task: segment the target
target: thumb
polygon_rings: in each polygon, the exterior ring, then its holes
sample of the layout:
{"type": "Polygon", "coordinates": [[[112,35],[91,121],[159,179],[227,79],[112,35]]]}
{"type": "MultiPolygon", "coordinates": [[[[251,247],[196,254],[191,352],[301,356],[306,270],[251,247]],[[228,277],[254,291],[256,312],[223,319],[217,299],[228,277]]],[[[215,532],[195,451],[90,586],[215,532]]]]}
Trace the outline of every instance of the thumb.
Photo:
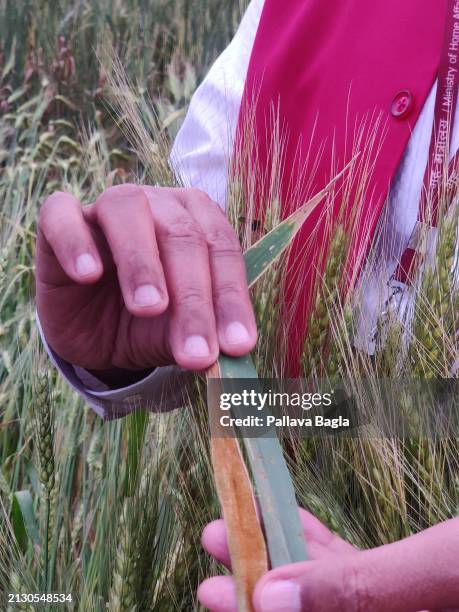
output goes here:
{"type": "Polygon", "coordinates": [[[355,554],[335,557],[317,561],[299,563],[275,569],[264,576],[256,586],[253,601],[256,612],[354,612],[358,611],[387,612],[413,612],[424,609],[453,608],[459,606],[459,565],[457,561],[457,548],[459,544],[459,520],[455,519],[398,542],[355,554]]]}
{"type": "Polygon", "coordinates": [[[254,605],[256,612],[340,612],[377,609],[368,605],[367,587],[355,566],[355,559],[346,556],[341,559],[305,562],[283,567],[282,570],[275,570],[267,574],[257,585],[254,595],[254,605]]]}

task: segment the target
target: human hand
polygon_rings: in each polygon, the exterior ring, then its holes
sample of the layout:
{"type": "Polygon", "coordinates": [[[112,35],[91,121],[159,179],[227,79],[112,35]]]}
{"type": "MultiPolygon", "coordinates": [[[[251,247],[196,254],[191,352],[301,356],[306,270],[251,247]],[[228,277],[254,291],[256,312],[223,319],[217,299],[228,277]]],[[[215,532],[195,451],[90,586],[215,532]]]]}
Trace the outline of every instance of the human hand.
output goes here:
{"type": "MultiPolygon", "coordinates": [[[[330,532],[319,520],[304,510],[300,510],[310,560],[278,568],[269,572],[258,582],[254,594],[253,603],[256,612],[412,612],[428,609],[459,609],[459,519],[453,519],[398,542],[364,551],[360,551],[330,532]]],[[[198,597],[202,604],[213,612],[237,612],[234,582],[230,576],[218,576],[206,580],[199,586],[198,597]]],[[[223,520],[211,522],[204,530],[202,540],[204,548],[218,560],[229,568],[230,564],[225,528],[223,520]]]]}
{"type": "Polygon", "coordinates": [[[45,201],[39,213],[36,265],[37,308],[45,336],[55,352],[68,362],[93,370],[108,370],[112,368],[141,369],[175,363],[184,368],[198,371],[209,367],[217,358],[220,350],[232,356],[247,354],[256,344],[256,326],[248,292],[244,262],[236,235],[219,206],[200,190],[144,187],[126,184],[107,189],[93,204],[83,207],[70,193],[56,192],[45,201]]]}

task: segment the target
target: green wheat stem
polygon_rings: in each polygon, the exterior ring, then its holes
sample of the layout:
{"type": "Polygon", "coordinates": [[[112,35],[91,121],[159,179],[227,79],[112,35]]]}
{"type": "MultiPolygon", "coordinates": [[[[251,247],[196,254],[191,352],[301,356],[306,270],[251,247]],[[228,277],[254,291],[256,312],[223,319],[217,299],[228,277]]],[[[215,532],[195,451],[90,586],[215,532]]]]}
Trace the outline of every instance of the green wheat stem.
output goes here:
{"type": "Polygon", "coordinates": [[[50,525],[50,514],[51,500],[49,494],[46,498],[46,507],[45,530],[44,553],[45,560],[44,581],[44,591],[48,592],[50,586],[48,581],[49,577],[49,547],[50,525]]]}

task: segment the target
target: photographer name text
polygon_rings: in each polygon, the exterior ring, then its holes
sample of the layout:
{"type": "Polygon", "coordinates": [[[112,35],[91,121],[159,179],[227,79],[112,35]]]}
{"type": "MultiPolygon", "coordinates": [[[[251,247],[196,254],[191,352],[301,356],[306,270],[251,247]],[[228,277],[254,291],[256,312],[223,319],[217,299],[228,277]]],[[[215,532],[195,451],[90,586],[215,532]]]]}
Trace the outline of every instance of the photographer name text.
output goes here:
{"type": "Polygon", "coordinates": [[[325,393],[291,393],[270,391],[261,393],[253,390],[245,390],[240,393],[220,393],[220,409],[225,412],[219,419],[220,425],[225,428],[238,427],[251,427],[260,428],[264,427],[299,428],[322,428],[337,429],[350,427],[349,419],[341,416],[329,418],[325,415],[292,416],[287,414],[275,415],[269,413],[269,408],[293,409],[303,411],[308,411],[315,408],[329,408],[333,402],[333,391],[325,393]],[[227,413],[232,409],[246,408],[249,414],[240,416],[236,416],[227,413]],[[268,414],[253,414],[258,413],[266,409],[268,414]]]}
{"type": "Polygon", "coordinates": [[[220,416],[220,425],[223,427],[268,427],[272,426],[285,428],[302,427],[311,427],[336,429],[350,427],[350,420],[341,416],[334,418],[327,418],[321,415],[316,415],[311,418],[298,418],[285,415],[278,417],[272,415],[260,416],[249,415],[245,417],[232,417],[228,414],[220,416]]]}

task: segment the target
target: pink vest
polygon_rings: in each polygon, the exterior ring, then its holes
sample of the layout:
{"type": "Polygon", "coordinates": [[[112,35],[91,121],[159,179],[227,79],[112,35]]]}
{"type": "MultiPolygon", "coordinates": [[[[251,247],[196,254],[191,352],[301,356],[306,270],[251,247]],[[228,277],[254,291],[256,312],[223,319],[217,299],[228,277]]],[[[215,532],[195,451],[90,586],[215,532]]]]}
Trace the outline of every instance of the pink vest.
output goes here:
{"type": "MultiPolygon", "coordinates": [[[[309,172],[314,167],[314,179],[309,178],[308,193],[312,194],[325,186],[332,175],[332,149],[334,166],[338,172],[350,158],[356,129],[367,118],[363,143],[370,138],[370,128],[381,113],[384,140],[378,139],[378,155],[374,170],[358,202],[360,223],[354,234],[348,270],[360,265],[362,254],[367,252],[387,194],[413,128],[437,75],[446,15],[446,0],[265,0],[264,6],[250,61],[239,121],[238,142],[244,139],[245,108],[256,98],[255,127],[249,133],[257,141],[257,161],[261,169],[269,167],[270,154],[266,136],[273,128],[269,119],[274,105],[279,111],[279,122],[287,136],[284,171],[282,186],[284,217],[292,210],[292,189],[299,185],[299,169],[307,157],[309,172]]],[[[291,373],[295,370],[311,306],[315,275],[313,264],[319,260],[320,247],[324,240],[324,223],[317,226],[319,211],[303,227],[294,245],[290,259],[290,278],[286,298],[286,308],[294,309],[293,324],[290,331],[291,373]],[[315,229],[313,248],[309,250],[306,260],[302,253],[311,231],[315,229]]],[[[335,218],[340,205],[338,196],[334,206],[335,218]]],[[[261,200],[257,203],[259,216],[263,217],[261,200]]]]}

